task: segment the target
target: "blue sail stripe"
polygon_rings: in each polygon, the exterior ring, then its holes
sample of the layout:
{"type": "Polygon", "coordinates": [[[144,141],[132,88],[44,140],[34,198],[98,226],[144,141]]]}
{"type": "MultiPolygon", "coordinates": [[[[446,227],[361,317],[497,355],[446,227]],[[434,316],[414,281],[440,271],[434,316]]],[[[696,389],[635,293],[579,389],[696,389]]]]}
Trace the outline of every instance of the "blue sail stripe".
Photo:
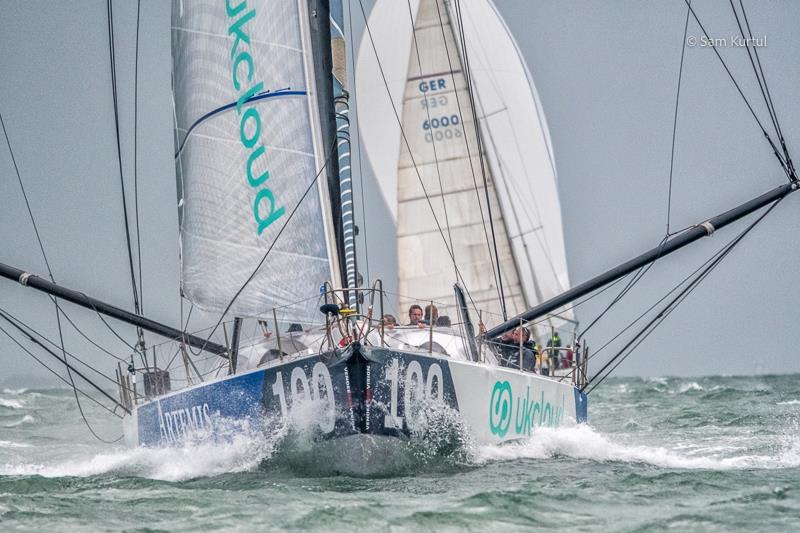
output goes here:
{"type": "MultiPolygon", "coordinates": [[[[193,130],[203,122],[216,115],[236,107],[238,102],[234,101],[211,111],[202,116],[198,119],[190,126],[185,135],[178,150],[174,156],[177,160],[182,151],[193,130]]],[[[246,100],[243,104],[249,104],[253,102],[263,100],[274,97],[297,96],[306,96],[308,92],[299,90],[284,90],[272,92],[266,92],[260,93],[246,100]]]]}

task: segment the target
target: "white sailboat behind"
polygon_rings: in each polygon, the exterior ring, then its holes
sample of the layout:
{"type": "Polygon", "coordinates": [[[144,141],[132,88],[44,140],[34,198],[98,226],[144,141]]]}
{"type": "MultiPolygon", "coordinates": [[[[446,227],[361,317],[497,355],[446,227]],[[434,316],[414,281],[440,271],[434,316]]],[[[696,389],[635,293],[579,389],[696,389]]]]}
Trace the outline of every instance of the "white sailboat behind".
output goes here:
{"type": "MultiPolygon", "coordinates": [[[[478,308],[488,311],[496,322],[501,314],[493,254],[487,229],[489,211],[482,187],[485,173],[508,312],[513,315],[563,292],[569,284],[554,158],[546,122],[532,78],[508,29],[490,0],[462,3],[458,15],[449,2],[423,0],[406,5],[393,2],[378,2],[369,17],[370,31],[361,42],[357,69],[361,138],[385,200],[395,218],[398,239],[399,293],[407,296],[435,295],[434,300],[452,302],[453,262],[438,230],[450,229],[452,250],[465,284],[478,308]],[[382,74],[387,80],[388,92],[368,89],[382,74]],[[474,99],[471,103],[465,75],[467,58],[474,99]],[[479,148],[471,104],[475,105],[481,139],[479,148]],[[386,117],[402,116],[402,137],[400,125],[386,117]],[[465,42],[456,38],[461,23],[465,42]]],[[[574,319],[568,310],[561,316],[574,319]]]]}

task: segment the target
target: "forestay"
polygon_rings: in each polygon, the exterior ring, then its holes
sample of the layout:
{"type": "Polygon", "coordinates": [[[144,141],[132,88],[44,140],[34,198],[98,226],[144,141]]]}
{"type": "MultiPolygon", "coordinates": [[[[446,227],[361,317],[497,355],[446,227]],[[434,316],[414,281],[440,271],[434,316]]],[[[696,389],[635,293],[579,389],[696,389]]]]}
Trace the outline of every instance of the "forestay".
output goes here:
{"type": "MultiPolygon", "coordinates": [[[[450,223],[454,255],[466,285],[477,305],[499,314],[498,294],[492,268],[492,255],[487,244],[488,212],[482,188],[483,178],[463,64],[464,52],[458,39],[458,19],[451,3],[426,0],[408,3],[377,3],[368,20],[380,62],[380,69],[367,35],[362,42],[358,61],[359,107],[365,148],[397,225],[400,293],[420,298],[452,300],[449,289],[455,279],[453,266],[416,173],[420,175],[443,232],[450,223]],[[385,91],[367,91],[366,86],[379,76],[382,68],[395,109],[385,91]],[[390,119],[395,111],[402,117],[403,130],[411,148],[412,159],[398,128],[390,119]],[[419,60],[414,45],[414,34],[419,50],[419,60]],[[414,16],[413,34],[409,11],[414,16]]],[[[569,286],[554,162],[547,128],[532,79],[510,34],[490,0],[461,1],[460,5],[481,138],[503,282],[509,313],[516,313],[561,292],[569,286]]]]}
{"type": "Polygon", "coordinates": [[[180,201],[183,294],[202,309],[222,312],[271,247],[268,259],[234,303],[231,312],[239,316],[264,316],[274,307],[307,301],[281,311],[282,318],[299,322],[313,317],[318,289],[336,270],[325,181],[324,175],[311,190],[277,242],[276,237],[329,155],[323,154],[314,86],[305,2],[244,0],[223,2],[207,0],[174,1],[172,15],[173,76],[176,122],[177,167],[180,201]]]}

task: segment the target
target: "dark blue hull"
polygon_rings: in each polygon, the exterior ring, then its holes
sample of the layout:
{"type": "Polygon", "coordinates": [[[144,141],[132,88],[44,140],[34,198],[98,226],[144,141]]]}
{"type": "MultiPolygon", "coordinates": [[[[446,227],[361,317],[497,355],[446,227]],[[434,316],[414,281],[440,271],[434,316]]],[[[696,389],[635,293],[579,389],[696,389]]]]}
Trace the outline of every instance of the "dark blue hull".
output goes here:
{"type": "Polygon", "coordinates": [[[481,440],[499,441],[528,436],[540,425],[557,426],[570,419],[580,422],[586,419],[586,397],[575,388],[546,378],[508,369],[452,360],[430,354],[352,345],[342,350],[294,359],[287,362],[202,384],[155,399],[139,406],[134,417],[125,425],[128,442],[150,446],[174,445],[190,439],[224,440],[243,432],[275,433],[289,421],[300,424],[324,440],[358,434],[397,437],[410,434],[409,423],[421,410],[434,404],[459,412],[481,440]],[[515,418],[519,431],[498,430],[510,426],[505,416],[515,418]]]}

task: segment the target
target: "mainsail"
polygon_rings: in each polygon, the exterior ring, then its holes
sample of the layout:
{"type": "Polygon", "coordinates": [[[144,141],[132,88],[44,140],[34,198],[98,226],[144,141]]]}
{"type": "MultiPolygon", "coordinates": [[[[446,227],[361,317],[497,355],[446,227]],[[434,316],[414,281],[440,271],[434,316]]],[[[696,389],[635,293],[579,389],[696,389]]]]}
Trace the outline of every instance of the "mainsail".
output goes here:
{"type": "MultiPolygon", "coordinates": [[[[362,41],[358,63],[360,125],[365,148],[389,206],[394,212],[398,238],[399,291],[403,296],[451,302],[450,288],[456,278],[452,260],[439,231],[452,234],[452,252],[463,281],[476,306],[500,316],[495,259],[488,227],[491,206],[503,286],[509,314],[516,314],[565,290],[569,285],[554,162],[548,131],[532,79],[506,26],[489,0],[461,1],[459,14],[449,1],[423,0],[409,3],[378,2],[368,20],[377,51],[377,60],[367,33],[362,41]],[[474,100],[481,137],[480,150],[465,75],[465,56],[469,61],[474,100]],[[382,69],[395,110],[385,92],[368,91],[365,86],[380,75],[382,69]],[[391,114],[402,116],[403,137],[391,114]],[[487,181],[489,206],[483,192],[484,174],[487,181]]],[[[411,298],[401,298],[404,307],[411,298]]]]}
{"type": "Polygon", "coordinates": [[[303,321],[312,317],[318,304],[313,297],[325,280],[338,280],[338,267],[324,174],[319,178],[277,241],[279,232],[330,155],[323,152],[316,100],[306,4],[303,0],[274,2],[254,0],[227,1],[197,0],[190,2],[174,0],[172,18],[173,77],[178,155],[176,159],[181,211],[182,291],[188,299],[203,309],[222,312],[255,270],[270,247],[268,259],[236,299],[230,311],[237,316],[264,316],[275,307],[287,306],[280,315],[284,320],[303,321]]]}

